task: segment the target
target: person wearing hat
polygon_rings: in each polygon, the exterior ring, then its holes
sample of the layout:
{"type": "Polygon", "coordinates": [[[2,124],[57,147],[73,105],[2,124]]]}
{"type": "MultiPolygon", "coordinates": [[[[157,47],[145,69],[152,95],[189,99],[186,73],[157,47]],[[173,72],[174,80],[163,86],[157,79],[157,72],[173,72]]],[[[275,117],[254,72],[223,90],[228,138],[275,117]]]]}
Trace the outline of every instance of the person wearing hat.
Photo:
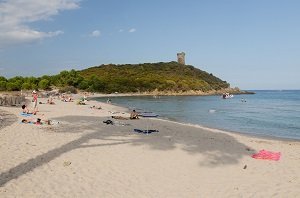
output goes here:
{"type": "Polygon", "coordinates": [[[33,103],[33,107],[35,114],[38,110],[37,105],[38,103],[37,98],[38,100],[38,95],[36,91],[34,89],[32,93],[33,101],[32,99],[33,103]]]}

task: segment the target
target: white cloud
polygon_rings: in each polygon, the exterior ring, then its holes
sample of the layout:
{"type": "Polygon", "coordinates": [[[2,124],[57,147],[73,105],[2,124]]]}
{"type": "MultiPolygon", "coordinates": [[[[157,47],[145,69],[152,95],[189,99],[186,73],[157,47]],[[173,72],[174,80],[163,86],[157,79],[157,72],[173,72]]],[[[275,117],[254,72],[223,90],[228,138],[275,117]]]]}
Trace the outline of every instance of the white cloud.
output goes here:
{"type": "Polygon", "coordinates": [[[46,38],[53,37],[59,35],[63,33],[60,29],[52,32],[45,32],[34,29],[30,27],[30,23],[39,21],[44,20],[49,20],[53,16],[64,10],[69,10],[79,8],[79,2],[82,0],[53,0],[49,1],[41,0],[5,0],[0,2],[0,46],[8,45],[17,44],[28,42],[32,42],[46,38]]]}
{"type": "Polygon", "coordinates": [[[136,31],[136,29],[134,28],[132,28],[127,32],[132,33],[136,31]]]}
{"type": "Polygon", "coordinates": [[[92,37],[99,37],[101,34],[102,33],[98,30],[93,31],[90,35],[92,37]]]}

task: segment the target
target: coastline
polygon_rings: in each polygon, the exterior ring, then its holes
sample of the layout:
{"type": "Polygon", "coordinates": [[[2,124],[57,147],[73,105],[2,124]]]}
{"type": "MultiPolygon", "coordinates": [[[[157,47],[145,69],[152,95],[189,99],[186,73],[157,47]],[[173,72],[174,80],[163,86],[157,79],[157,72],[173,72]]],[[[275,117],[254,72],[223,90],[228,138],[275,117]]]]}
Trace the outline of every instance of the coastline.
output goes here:
{"type": "Polygon", "coordinates": [[[99,97],[111,97],[130,96],[203,96],[218,95],[222,95],[223,93],[227,93],[239,95],[244,94],[255,94],[255,92],[251,91],[244,91],[237,88],[227,88],[229,89],[214,90],[206,92],[200,91],[192,91],[194,90],[186,91],[181,91],[177,92],[171,91],[156,91],[149,92],[129,93],[119,93],[103,94],[97,93],[92,95],[90,98],[99,97]]]}
{"type": "MultiPolygon", "coordinates": [[[[227,130],[219,128],[209,127],[199,124],[184,122],[172,120],[168,118],[157,117],[152,119],[159,119],[159,120],[171,122],[184,125],[197,127],[206,130],[216,131],[236,134],[248,137],[254,137],[271,140],[291,141],[293,141],[300,142],[300,139],[288,137],[284,137],[268,135],[264,134],[254,133],[250,133],[238,131],[227,130]]],[[[143,94],[95,94],[90,97],[89,96],[89,100],[98,101],[94,99],[97,98],[107,98],[122,97],[126,97],[145,96],[157,96],[152,94],[147,95],[143,94]]],[[[112,104],[119,107],[126,108],[129,113],[130,109],[121,105],[116,104],[112,104]]],[[[164,95],[167,96],[179,96],[177,95],[164,95]]],[[[207,96],[205,95],[196,95],[199,96],[207,96]]]]}
{"type": "MultiPolygon", "coordinates": [[[[94,197],[98,196],[105,197],[197,197],[201,196],[208,197],[266,197],[275,196],[294,197],[299,195],[300,172],[298,168],[300,161],[300,143],[294,141],[267,139],[239,134],[166,120],[142,118],[138,120],[112,120],[121,125],[107,125],[102,123],[113,115],[128,116],[128,109],[121,107],[91,100],[85,105],[76,105],[76,102],[66,103],[54,99],[56,105],[39,104],[40,111],[36,116],[43,116],[60,123],[49,126],[39,126],[17,122],[0,130],[1,159],[6,163],[0,163],[0,197],[41,197],[46,195],[50,197],[94,197]],[[282,152],[282,158],[278,161],[258,160],[250,156],[262,149],[282,152]],[[144,134],[134,133],[133,128],[159,130],[159,133],[144,134]],[[102,107],[102,109],[90,109],[93,105],[102,107]]],[[[1,109],[13,114],[20,120],[20,108],[10,107],[0,107],[1,109]]],[[[39,99],[45,103],[46,99],[39,99]]]]}
{"type": "Polygon", "coordinates": [[[248,138],[255,138],[268,140],[272,141],[273,140],[279,141],[294,142],[300,142],[300,140],[298,139],[289,138],[272,136],[257,134],[253,134],[235,131],[232,131],[221,129],[209,127],[204,126],[200,124],[196,124],[180,122],[161,118],[151,118],[153,119],[162,120],[160,121],[170,122],[176,124],[177,124],[194,127],[214,132],[217,132],[230,134],[234,134],[248,138]]]}

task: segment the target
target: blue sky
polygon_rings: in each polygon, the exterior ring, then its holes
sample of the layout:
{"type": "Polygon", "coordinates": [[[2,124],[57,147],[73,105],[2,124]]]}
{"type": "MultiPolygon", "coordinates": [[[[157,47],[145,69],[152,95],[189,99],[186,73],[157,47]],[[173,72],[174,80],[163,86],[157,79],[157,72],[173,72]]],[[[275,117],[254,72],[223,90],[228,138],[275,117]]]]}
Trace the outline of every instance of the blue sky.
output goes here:
{"type": "Polygon", "coordinates": [[[185,51],[186,55],[186,63],[211,73],[230,83],[232,87],[236,86],[242,89],[300,89],[300,25],[300,1],[258,0],[245,1],[239,0],[153,0],[149,1],[143,0],[51,0],[47,1],[35,0],[0,0],[0,75],[10,77],[19,75],[26,76],[36,76],[56,74],[63,70],[77,69],[78,70],[107,63],[121,64],[125,63],[164,62],[175,61],[177,52],[185,51]]]}

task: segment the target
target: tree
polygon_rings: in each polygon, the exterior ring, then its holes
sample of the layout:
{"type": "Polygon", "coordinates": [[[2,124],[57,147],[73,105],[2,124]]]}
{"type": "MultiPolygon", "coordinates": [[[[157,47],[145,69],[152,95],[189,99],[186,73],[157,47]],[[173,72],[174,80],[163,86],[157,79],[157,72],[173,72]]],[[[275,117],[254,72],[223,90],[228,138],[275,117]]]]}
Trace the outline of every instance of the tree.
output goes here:
{"type": "Polygon", "coordinates": [[[90,82],[89,85],[90,83],[89,89],[90,91],[94,91],[103,92],[105,89],[106,85],[104,81],[102,80],[101,80],[95,76],[93,76],[90,78],[90,82]]]}
{"type": "Polygon", "coordinates": [[[88,89],[89,85],[87,81],[85,80],[83,80],[83,82],[82,80],[78,86],[79,89],[84,90],[88,89]]]}
{"type": "Polygon", "coordinates": [[[7,90],[10,91],[19,91],[20,89],[17,83],[15,82],[8,82],[6,85],[7,90]]]}
{"type": "Polygon", "coordinates": [[[50,83],[49,80],[45,79],[43,79],[39,82],[38,86],[40,89],[45,90],[49,88],[50,87],[50,83]]]}
{"type": "Polygon", "coordinates": [[[7,89],[6,86],[7,82],[5,81],[0,81],[0,91],[5,91],[7,89]]]}
{"type": "Polygon", "coordinates": [[[0,81],[7,81],[7,79],[5,77],[1,76],[0,77],[0,81]]]}
{"type": "Polygon", "coordinates": [[[31,88],[31,84],[27,82],[26,82],[22,84],[22,89],[25,90],[30,90],[31,88]]]}

